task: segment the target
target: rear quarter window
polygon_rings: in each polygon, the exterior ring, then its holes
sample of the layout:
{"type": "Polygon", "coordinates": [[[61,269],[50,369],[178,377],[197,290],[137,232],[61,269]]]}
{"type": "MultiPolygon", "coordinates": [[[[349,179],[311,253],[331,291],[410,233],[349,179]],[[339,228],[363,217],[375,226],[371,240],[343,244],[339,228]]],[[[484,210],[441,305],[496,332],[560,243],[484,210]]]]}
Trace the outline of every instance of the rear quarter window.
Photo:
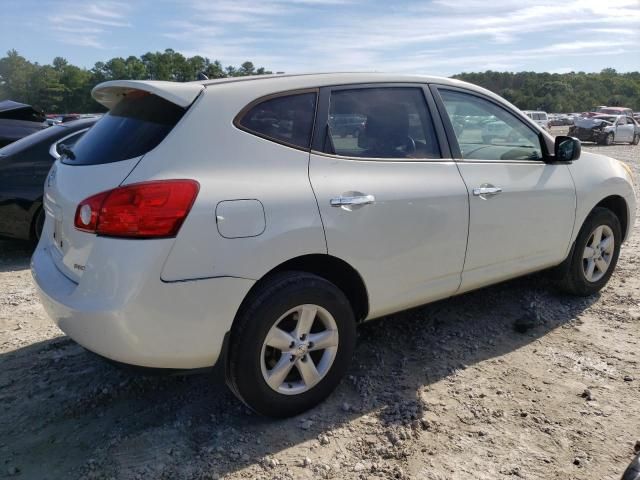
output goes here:
{"type": "Polygon", "coordinates": [[[187,110],[155,95],[144,92],[135,91],[124,98],[104,116],[83,136],[72,147],[73,156],[67,155],[63,156],[63,163],[74,165],[92,165],[109,163],[134,158],[145,154],[161,143],[182,117],[187,110]]]}
{"type": "Polygon", "coordinates": [[[306,149],[310,148],[316,102],[316,92],[309,92],[280,96],[260,101],[254,105],[250,104],[245,112],[241,112],[235,125],[241,129],[273,141],[295,147],[306,149]]]}

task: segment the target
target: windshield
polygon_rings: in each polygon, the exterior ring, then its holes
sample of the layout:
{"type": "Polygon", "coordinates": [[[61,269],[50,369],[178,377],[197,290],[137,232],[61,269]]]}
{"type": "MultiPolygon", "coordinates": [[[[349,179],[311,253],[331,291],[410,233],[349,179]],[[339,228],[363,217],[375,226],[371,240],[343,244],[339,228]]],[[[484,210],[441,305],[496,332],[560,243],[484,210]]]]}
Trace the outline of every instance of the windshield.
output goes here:
{"type": "Polygon", "coordinates": [[[593,118],[595,119],[593,120],[604,120],[612,123],[616,122],[617,118],[618,117],[612,116],[597,116],[593,118]]]}

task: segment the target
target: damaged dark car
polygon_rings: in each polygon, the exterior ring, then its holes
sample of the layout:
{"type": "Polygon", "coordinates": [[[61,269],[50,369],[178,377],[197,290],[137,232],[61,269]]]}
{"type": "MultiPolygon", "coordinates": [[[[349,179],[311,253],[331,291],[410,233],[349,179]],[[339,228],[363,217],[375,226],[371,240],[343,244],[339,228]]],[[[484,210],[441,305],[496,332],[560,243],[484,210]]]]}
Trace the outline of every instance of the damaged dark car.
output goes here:
{"type": "Polygon", "coordinates": [[[46,119],[45,115],[29,105],[9,100],[0,101],[0,148],[33,133],[47,127],[46,119]]]}
{"type": "Polygon", "coordinates": [[[575,119],[574,124],[569,130],[568,135],[578,138],[581,141],[593,142],[605,145],[611,145],[614,143],[628,143],[636,145],[640,142],[640,125],[636,120],[629,116],[623,115],[596,115],[588,118],[584,117],[575,119]]]}

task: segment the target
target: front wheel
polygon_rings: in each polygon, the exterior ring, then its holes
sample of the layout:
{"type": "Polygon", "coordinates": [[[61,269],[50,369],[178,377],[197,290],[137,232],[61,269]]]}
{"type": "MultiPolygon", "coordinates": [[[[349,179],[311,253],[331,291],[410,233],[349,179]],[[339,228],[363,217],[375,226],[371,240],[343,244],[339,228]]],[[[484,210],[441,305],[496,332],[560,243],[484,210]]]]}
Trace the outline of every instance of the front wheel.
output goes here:
{"type": "Polygon", "coordinates": [[[569,293],[580,296],[588,296],[597,292],[605,286],[614,271],[618,259],[622,237],[621,227],[617,216],[607,209],[598,207],[594,209],[585,221],[578,235],[572,254],[567,260],[567,264],[559,284],[562,289],[569,293]]]}
{"type": "Polygon", "coordinates": [[[640,142],[640,134],[635,134],[631,143],[633,145],[638,145],[640,142]]]}
{"type": "Polygon", "coordinates": [[[613,132],[606,134],[603,144],[609,146],[612,145],[614,142],[614,136],[613,132]]]}
{"type": "Polygon", "coordinates": [[[336,387],[347,370],[355,345],[355,322],[351,305],[342,291],[323,278],[303,272],[282,272],[267,280],[251,297],[242,308],[231,333],[226,375],[228,384],[233,392],[249,407],[260,414],[276,417],[286,417],[298,414],[314,406],[326,398],[336,387]]]}

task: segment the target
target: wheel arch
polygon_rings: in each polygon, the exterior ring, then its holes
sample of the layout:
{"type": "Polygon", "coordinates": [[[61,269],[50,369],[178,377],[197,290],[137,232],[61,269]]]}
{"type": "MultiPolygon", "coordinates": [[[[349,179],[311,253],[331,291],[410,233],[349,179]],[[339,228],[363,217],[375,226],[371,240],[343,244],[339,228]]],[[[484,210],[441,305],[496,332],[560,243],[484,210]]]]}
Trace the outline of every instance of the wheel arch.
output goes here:
{"type": "Polygon", "coordinates": [[[276,273],[286,271],[296,271],[314,274],[331,282],[344,292],[352,306],[357,323],[361,322],[367,317],[369,310],[369,298],[365,283],[360,274],[347,262],[337,257],[326,254],[307,254],[290,259],[278,265],[270,270],[257,281],[246,295],[245,300],[251,297],[254,292],[262,286],[266,279],[276,273]]]}
{"type": "Polygon", "coordinates": [[[627,202],[621,195],[610,195],[599,202],[591,209],[590,214],[596,208],[600,207],[602,208],[606,208],[614,213],[620,222],[622,233],[622,238],[626,239],[628,234],[629,224],[629,214],[627,202]]]}

